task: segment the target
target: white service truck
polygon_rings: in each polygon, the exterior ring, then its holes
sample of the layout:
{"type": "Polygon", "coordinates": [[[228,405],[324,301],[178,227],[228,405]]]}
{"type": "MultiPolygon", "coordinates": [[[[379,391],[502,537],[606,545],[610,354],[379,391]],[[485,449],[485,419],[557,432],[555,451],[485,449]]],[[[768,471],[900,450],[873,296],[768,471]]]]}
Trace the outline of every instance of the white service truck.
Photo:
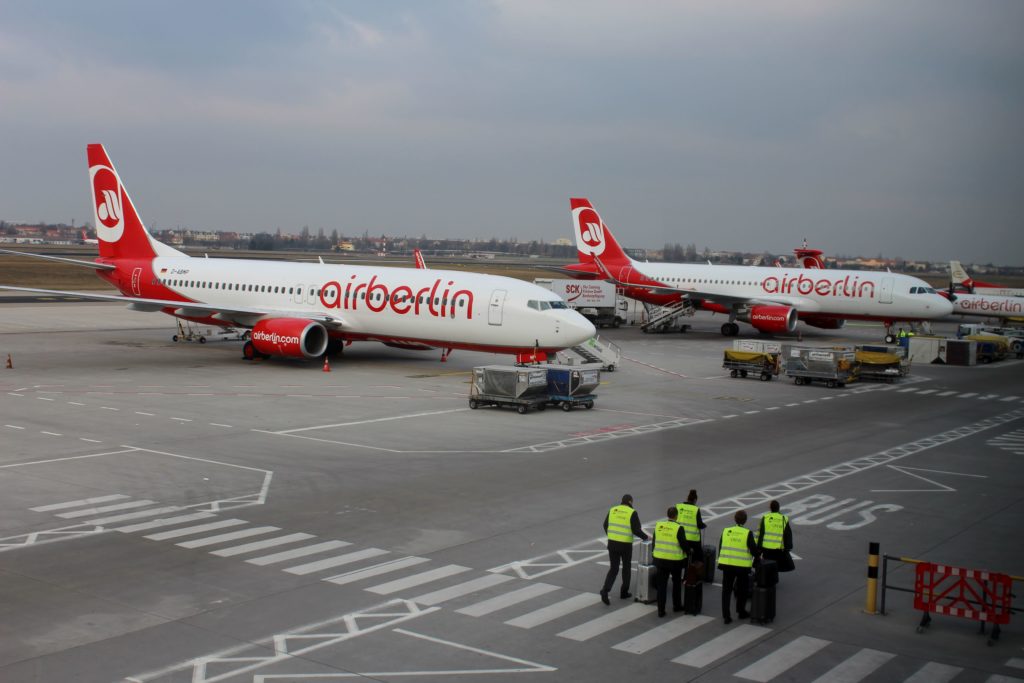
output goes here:
{"type": "Polygon", "coordinates": [[[557,294],[572,308],[588,319],[597,327],[617,327],[626,322],[624,314],[629,304],[618,295],[615,284],[600,280],[558,279],[539,278],[533,282],[557,294]]]}

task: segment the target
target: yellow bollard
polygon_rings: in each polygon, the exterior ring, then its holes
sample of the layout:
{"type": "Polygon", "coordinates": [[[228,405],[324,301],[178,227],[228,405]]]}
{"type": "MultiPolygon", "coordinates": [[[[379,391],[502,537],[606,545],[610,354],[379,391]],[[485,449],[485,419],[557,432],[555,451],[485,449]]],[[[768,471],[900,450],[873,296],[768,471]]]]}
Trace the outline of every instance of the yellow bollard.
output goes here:
{"type": "Polygon", "coordinates": [[[867,586],[865,608],[866,614],[876,614],[879,555],[880,547],[878,542],[869,542],[869,552],[867,577],[867,586]]]}

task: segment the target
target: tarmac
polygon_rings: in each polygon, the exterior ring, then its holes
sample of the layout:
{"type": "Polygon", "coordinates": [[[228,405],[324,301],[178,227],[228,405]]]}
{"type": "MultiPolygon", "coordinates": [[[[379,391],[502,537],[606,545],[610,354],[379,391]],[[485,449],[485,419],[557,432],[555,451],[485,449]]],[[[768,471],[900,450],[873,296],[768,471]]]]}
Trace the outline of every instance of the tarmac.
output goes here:
{"type": "MultiPolygon", "coordinates": [[[[452,681],[1024,681],[1024,641],[1013,617],[996,642],[972,620],[937,614],[922,634],[912,592],[914,565],[889,560],[885,615],[866,613],[868,543],[879,542],[882,554],[1024,576],[1024,550],[1016,535],[1024,515],[1024,362],[1012,359],[973,368],[915,364],[909,377],[896,384],[854,383],[843,389],[729,377],[722,364],[721,318],[699,313],[687,334],[647,335],[634,326],[599,331],[623,350],[620,366],[603,376],[593,410],[528,412],[467,406],[471,369],[508,360],[488,354],[403,351],[372,343],[354,344],[324,372],[319,361],[242,361],[240,343],[210,333],[206,344],[173,342],[174,319],[108,304],[8,300],[0,305],[0,360],[11,354],[13,367],[0,373],[0,677],[6,683],[66,681],[452,681]],[[630,492],[647,528],[696,487],[712,544],[738,508],[748,510],[753,528],[774,497],[793,521],[797,571],[782,575],[774,622],[722,621],[719,585],[705,584],[703,615],[657,617],[655,606],[618,598],[618,582],[609,608],[597,596],[607,567],[601,523],[609,507],[630,492]]],[[[866,324],[835,331],[804,331],[803,345],[880,342],[881,327],[866,324]]]]}

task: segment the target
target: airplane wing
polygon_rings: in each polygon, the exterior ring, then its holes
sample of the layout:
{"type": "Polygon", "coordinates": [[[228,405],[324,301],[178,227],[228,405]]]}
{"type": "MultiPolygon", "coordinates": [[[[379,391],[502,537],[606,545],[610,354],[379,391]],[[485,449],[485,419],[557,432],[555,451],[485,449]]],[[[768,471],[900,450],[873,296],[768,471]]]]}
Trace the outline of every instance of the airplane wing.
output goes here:
{"type": "Polygon", "coordinates": [[[11,255],[36,258],[99,270],[113,270],[117,267],[111,264],[102,263],[77,259],[48,255],[4,249],[0,249],[0,253],[10,254],[11,255]]]}
{"type": "Polygon", "coordinates": [[[251,327],[262,318],[292,317],[318,321],[330,329],[341,330],[347,326],[342,317],[285,309],[259,309],[244,307],[227,307],[195,302],[187,302],[97,293],[54,290],[0,285],[0,290],[17,291],[62,296],[70,296],[93,300],[127,303],[132,310],[147,312],[161,311],[166,308],[175,309],[175,314],[190,317],[210,316],[228,323],[244,327],[251,327]]]}
{"type": "Polygon", "coordinates": [[[820,305],[812,300],[799,296],[780,296],[776,295],[753,297],[745,297],[733,296],[719,293],[703,292],[694,288],[685,288],[662,285],[650,285],[635,283],[629,283],[616,279],[596,255],[594,261],[606,279],[621,287],[645,289],[657,294],[670,294],[677,293],[691,299],[713,302],[727,306],[740,305],[780,305],[789,306],[802,313],[814,313],[820,311],[820,305]]]}

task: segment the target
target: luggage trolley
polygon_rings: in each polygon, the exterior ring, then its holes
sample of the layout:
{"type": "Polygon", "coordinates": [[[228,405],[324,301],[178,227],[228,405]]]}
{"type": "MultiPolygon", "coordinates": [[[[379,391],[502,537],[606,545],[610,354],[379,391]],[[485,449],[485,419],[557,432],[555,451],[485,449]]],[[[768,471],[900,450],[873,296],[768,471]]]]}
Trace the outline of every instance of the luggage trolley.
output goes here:
{"type": "Polygon", "coordinates": [[[600,385],[600,370],[595,368],[582,368],[570,366],[546,365],[547,379],[548,403],[560,407],[567,412],[578,406],[582,406],[588,409],[592,409],[594,405],[595,394],[590,393],[600,385]]]}
{"type": "Polygon", "coordinates": [[[531,407],[541,411],[546,409],[549,398],[547,388],[547,371],[542,367],[525,367],[492,365],[473,367],[473,377],[468,404],[472,410],[482,406],[505,406],[514,407],[519,414],[525,414],[531,407]]]}
{"type": "Polygon", "coordinates": [[[779,373],[779,355],[775,353],[756,352],[727,349],[724,353],[723,368],[730,370],[730,377],[735,378],[739,377],[746,378],[750,372],[758,376],[761,381],[769,381],[779,373]]]}

